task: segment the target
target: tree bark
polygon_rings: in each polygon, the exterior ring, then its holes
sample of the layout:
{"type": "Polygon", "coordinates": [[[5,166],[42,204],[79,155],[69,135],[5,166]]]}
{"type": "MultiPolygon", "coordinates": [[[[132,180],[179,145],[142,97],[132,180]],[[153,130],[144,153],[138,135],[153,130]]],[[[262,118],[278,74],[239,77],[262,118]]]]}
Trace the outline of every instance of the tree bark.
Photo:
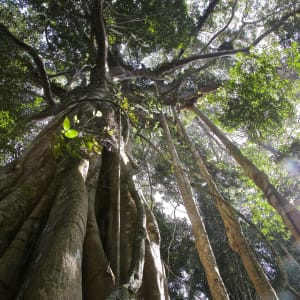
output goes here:
{"type": "Polygon", "coordinates": [[[160,253],[160,236],[159,229],[157,223],[153,214],[147,205],[145,206],[146,212],[146,219],[147,237],[145,245],[145,264],[143,276],[144,279],[143,282],[140,295],[137,299],[154,300],[167,300],[169,299],[167,287],[167,282],[164,267],[161,260],[160,253]]]}
{"type": "MultiPolygon", "coordinates": [[[[140,192],[136,188],[127,158],[119,169],[120,153],[114,147],[119,136],[109,136],[109,142],[103,146],[102,155],[90,158],[89,171],[87,179],[78,160],[65,153],[60,159],[55,159],[52,150],[54,133],[60,133],[64,116],[69,115],[69,120],[76,113],[84,126],[83,130],[97,125],[95,138],[101,143],[105,132],[104,128],[113,128],[117,133],[118,115],[118,106],[107,98],[103,89],[92,92],[90,89],[72,96],[72,102],[77,100],[76,104],[71,104],[50,122],[20,159],[14,164],[1,170],[0,233],[0,296],[5,300],[20,299],[116,299],[120,293],[127,299],[169,299],[163,265],[160,255],[160,239],[153,235],[154,216],[149,217],[146,213],[146,204],[140,192]],[[120,219],[120,251],[115,251],[117,233],[114,223],[118,214],[120,219]],[[94,124],[89,114],[94,110],[100,110],[105,116],[94,124]],[[120,255],[119,287],[115,285],[117,255],[120,255]],[[119,194],[121,206],[116,211],[116,201],[119,194]],[[119,188],[119,193],[114,190],[119,188]]],[[[122,148],[124,158],[126,156],[122,148]]]]}
{"type": "Polygon", "coordinates": [[[82,263],[82,247],[85,234],[88,208],[88,203],[84,180],[83,176],[79,170],[79,164],[75,163],[71,170],[62,172],[58,178],[59,184],[53,207],[51,210],[47,224],[42,232],[41,239],[37,248],[21,292],[19,295],[23,299],[82,299],[81,269],[82,263]]]}
{"type": "Polygon", "coordinates": [[[115,284],[115,277],[112,271],[108,260],[104,251],[96,218],[95,211],[95,198],[102,158],[98,156],[93,156],[90,161],[90,165],[87,180],[88,198],[89,203],[87,224],[87,228],[84,243],[83,254],[84,252],[83,263],[83,299],[92,300],[97,298],[101,295],[105,299],[113,289],[115,284]]]}

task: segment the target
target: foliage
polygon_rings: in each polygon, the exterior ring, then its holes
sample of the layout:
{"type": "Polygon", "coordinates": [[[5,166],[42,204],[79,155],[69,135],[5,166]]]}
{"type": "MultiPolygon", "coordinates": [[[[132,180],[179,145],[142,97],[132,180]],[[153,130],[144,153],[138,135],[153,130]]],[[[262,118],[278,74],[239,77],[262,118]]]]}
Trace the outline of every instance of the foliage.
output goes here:
{"type": "Polygon", "coordinates": [[[106,8],[110,11],[111,18],[109,20],[112,28],[116,27],[118,34],[114,36],[114,31],[111,32],[111,38],[120,42],[126,43],[130,47],[139,48],[147,53],[155,51],[161,47],[168,51],[175,48],[181,48],[188,43],[191,37],[190,33],[193,27],[192,19],[189,17],[185,1],[180,0],[154,1],[122,1],[118,0],[112,2],[111,7],[106,8]],[[171,32],[175,34],[172,35],[168,34],[171,32]],[[120,40],[120,35],[123,38],[120,40]]]}
{"type": "MultiPolygon", "coordinates": [[[[280,69],[286,70],[280,52],[272,50],[266,50],[260,54],[252,53],[249,55],[240,55],[235,65],[230,71],[230,79],[219,89],[215,95],[208,96],[211,101],[216,101],[220,104],[222,111],[220,116],[220,120],[225,126],[233,128],[244,128],[253,137],[257,139],[264,139],[270,134],[283,130],[284,120],[291,116],[294,112],[294,105],[297,97],[298,87],[294,81],[284,78],[284,74],[280,74],[280,69]]],[[[297,54],[295,47],[288,50],[294,55],[289,57],[290,62],[293,58],[294,65],[297,69],[297,54]]]]}
{"type": "MultiPolygon", "coordinates": [[[[55,135],[55,141],[53,145],[53,152],[56,159],[63,158],[66,154],[74,158],[79,158],[90,155],[91,153],[95,153],[100,154],[102,148],[99,144],[96,139],[93,135],[86,134],[79,136],[79,132],[75,129],[71,128],[71,123],[68,117],[65,117],[63,124],[63,129],[60,135],[55,135]]],[[[77,117],[75,114],[74,120],[76,124],[77,117]]]]}
{"type": "MultiPolygon", "coordinates": [[[[297,125],[293,116],[298,114],[300,60],[299,47],[294,41],[299,39],[298,13],[284,23],[275,33],[280,39],[281,47],[267,42],[261,52],[258,47],[248,50],[260,33],[268,31],[286,12],[290,12],[295,5],[288,0],[259,3],[259,1],[238,1],[128,0],[105,1],[103,14],[108,44],[108,56],[112,51],[112,45],[120,43],[126,77],[115,78],[107,84],[104,98],[90,93],[94,86],[88,86],[96,66],[100,48],[91,21],[95,1],[0,0],[0,20],[15,37],[34,48],[44,64],[57,109],[54,113],[68,109],[76,102],[90,104],[91,110],[82,114],[90,117],[83,123],[76,114],[63,115],[60,129],[56,132],[52,149],[57,165],[61,166],[66,158],[90,158],[91,154],[114,150],[113,140],[118,138],[118,130],[109,122],[114,118],[122,123],[124,140],[130,138],[125,150],[135,164],[139,184],[147,196],[147,201],[155,210],[162,236],[161,251],[168,266],[169,286],[172,299],[196,299],[202,293],[209,294],[204,272],[196,252],[190,224],[184,219],[167,217],[155,201],[156,192],[163,203],[182,205],[174,174],[160,126],[159,113],[163,112],[167,117],[174,142],[186,172],[192,179],[192,184],[222,276],[232,299],[242,299],[246,290],[253,299],[255,293],[237,256],[230,250],[224,227],[214,205],[204,180],[199,179],[198,170],[188,148],[181,139],[168,105],[174,106],[181,115],[190,135],[220,190],[228,202],[252,220],[270,240],[290,238],[280,218],[262,196],[254,190],[254,185],[243,177],[224,147],[190,110],[195,102],[212,118],[217,117],[216,124],[224,125],[228,134],[243,145],[243,152],[257,166],[273,177],[273,185],[287,189],[300,184],[280,179],[287,174],[280,172],[275,160],[270,154],[249,142],[266,142],[277,145],[283,157],[291,155],[299,159],[292,150],[300,147],[286,133],[297,125]],[[230,41],[234,49],[220,49],[223,41],[230,41]],[[276,136],[282,135],[280,142],[274,143],[276,136]],[[216,3],[210,12],[207,6],[216,3]]],[[[43,112],[47,106],[43,93],[40,74],[32,56],[0,33],[0,161],[8,162],[21,154],[18,144],[24,145],[37,134],[27,130],[41,125],[33,120],[35,112],[43,112]]],[[[106,197],[113,180],[111,170],[101,173],[107,203],[113,197],[106,197]]],[[[250,246],[256,249],[261,261],[264,253],[270,257],[270,250],[257,238],[250,246]]],[[[275,264],[272,257],[263,266],[270,279],[274,274],[275,264]]],[[[245,233],[251,243],[251,230],[244,225],[245,233]]]]}
{"type": "Polygon", "coordinates": [[[162,210],[155,208],[155,214],[157,218],[161,233],[162,239],[164,242],[161,249],[163,258],[167,265],[166,272],[168,277],[170,293],[170,297],[173,299],[185,299],[184,295],[188,294],[193,295],[201,294],[203,292],[208,295],[209,292],[205,276],[198,258],[191,232],[191,226],[187,223],[185,219],[177,218],[173,219],[169,216],[165,215],[162,210]],[[185,255],[180,255],[185,252],[185,255]]]}
{"type": "Polygon", "coordinates": [[[2,129],[6,129],[4,128],[10,127],[11,124],[13,124],[13,120],[10,117],[10,115],[8,111],[1,111],[0,114],[0,128],[2,129]]]}
{"type": "Polygon", "coordinates": [[[266,202],[262,200],[262,195],[258,194],[253,194],[252,199],[248,196],[248,200],[247,205],[251,210],[251,219],[254,224],[259,228],[264,235],[268,236],[269,239],[272,240],[278,235],[282,237],[287,240],[292,236],[287,232],[285,227],[280,217],[272,207],[266,202]]]}
{"type": "Polygon", "coordinates": [[[280,41],[281,44],[286,47],[286,46],[290,46],[293,42],[297,42],[299,46],[300,40],[300,33],[299,35],[300,29],[300,18],[299,14],[295,16],[288,22],[285,22],[285,24],[283,24],[282,28],[280,28],[275,32],[278,34],[280,41]]]}
{"type": "MultiPolygon", "coordinates": [[[[293,70],[299,75],[300,73],[300,57],[299,44],[295,42],[292,42],[290,47],[289,47],[285,49],[285,53],[287,54],[287,63],[289,67],[293,70]]],[[[299,85],[299,80],[298,83],[299,85]]]]}

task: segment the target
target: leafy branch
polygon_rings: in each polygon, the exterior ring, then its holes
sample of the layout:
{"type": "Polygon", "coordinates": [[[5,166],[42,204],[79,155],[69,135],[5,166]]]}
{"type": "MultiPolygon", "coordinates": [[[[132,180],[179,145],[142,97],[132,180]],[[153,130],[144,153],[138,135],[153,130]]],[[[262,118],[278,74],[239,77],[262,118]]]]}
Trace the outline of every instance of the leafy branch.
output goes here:
{"type": "MultiPolygon", "coordinates": [[[[57,159],[67,154],[75,158],[81,158],[84,153],[86,154],[95,153],[99,154],[102,148],[93,135],[87,135],[79,136],[79,132],[75,129],[71,127],[71,123],[69,118],[65,117],[63,124],[63,129],[61,130],[61,134],[55,136],[55,141],[53,145],[53,153],[55,158],[57,159]]],[[[77,116],[75,114],[74,119],[74,123],[78,122],[77,116]]]]}

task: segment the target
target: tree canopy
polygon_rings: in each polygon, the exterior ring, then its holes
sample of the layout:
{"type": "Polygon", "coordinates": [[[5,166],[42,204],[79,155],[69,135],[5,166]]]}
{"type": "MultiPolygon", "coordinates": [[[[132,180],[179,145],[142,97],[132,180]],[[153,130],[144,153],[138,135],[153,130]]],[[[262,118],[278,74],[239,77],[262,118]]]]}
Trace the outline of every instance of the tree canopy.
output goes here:
{"type": "Polygon", "coordinates": [[[122,1],[90,0],[85,1],[0,0],[0,294],[7,299],[207,299],[300,299],[299,270],[300,259],[299,142],[299,75],[300,71],[299,32],[300,7],[295,1],[177,0],[122,1]]]}

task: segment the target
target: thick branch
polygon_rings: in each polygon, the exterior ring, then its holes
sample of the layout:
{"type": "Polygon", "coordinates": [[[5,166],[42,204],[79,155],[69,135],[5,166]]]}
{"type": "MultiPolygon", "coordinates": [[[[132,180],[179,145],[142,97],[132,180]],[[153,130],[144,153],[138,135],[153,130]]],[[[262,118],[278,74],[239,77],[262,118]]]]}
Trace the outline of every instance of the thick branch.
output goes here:
{"type": "Polygon", "coordinates": [[[248,53],[249,51],[249,47],[245,47],[247,48],[242,48],[238,49],[221,51],[210,53],[201,54],[193,55],[184,59],[178,60],[173,61],[173,62],[163,64],[154,72],[158,75],[160,75],[166,72],[174,71],[174,70],[187,64],[198,60],[209,59],[216,58],[233,55],[237,53],[242,53],[240,52],[248,53]]]}
{"type": "Polygon", "coordinates": [[[92,85],[96,86],[100,86],[105,85],[106,81],[106,73],[108,49],[108,45],[107,38],[103,16],[103,0],[94,0],[94,6],[91,19],[92,29],[95,36],[98,48],[97,53],[96,61],[96,65],[93,71],[94,71],[92,75],[91,81],[92,85]]]}
{"type": "Polygon", "coordinates": [[[38,69],[39,74],[41,79],[41,84],[43,88],[44,92],[44,95],[46,100],[50,106],[54,106],[56,104],[53,100],[50,84],[43,62],[34,48],[20,40],[12,34],[4,24],[0,23],[0,32],[10,39],[13,42],[22,49],[26,51],[32,58],[38,69]]]}
{"type": "Polygon", "coordinates": [[[209,4],[202,15],[198,18],[197,27],[196,26],[197,31],[200,31],[203,26],[207,20],[209,16],[213,13],[217,5],[220,1],[221,0],[211,0],[209,3],[209,4]]]}
{"type": "MultiPolygon", "coordinates": [[[[32,62],[29,58],[20,57],[20,59],[22,59],[24,64],[29,71],[30,73],[31,79],[36,83],[40,85],[42,85],[42,79],[41,79],[39,71],[35,68],[33,63],[32,62]]],[[[63,97],[66,93],[67,91],[58,83],[49,81],[49,82],[51,89],[53,95],[59,97],[63,97]]],[[[61,72],[61,74],[52,75],[48,75],[48,79],[50,80],[57,75],[58,76],[66,74],[68,72],[61,72]]]]}

